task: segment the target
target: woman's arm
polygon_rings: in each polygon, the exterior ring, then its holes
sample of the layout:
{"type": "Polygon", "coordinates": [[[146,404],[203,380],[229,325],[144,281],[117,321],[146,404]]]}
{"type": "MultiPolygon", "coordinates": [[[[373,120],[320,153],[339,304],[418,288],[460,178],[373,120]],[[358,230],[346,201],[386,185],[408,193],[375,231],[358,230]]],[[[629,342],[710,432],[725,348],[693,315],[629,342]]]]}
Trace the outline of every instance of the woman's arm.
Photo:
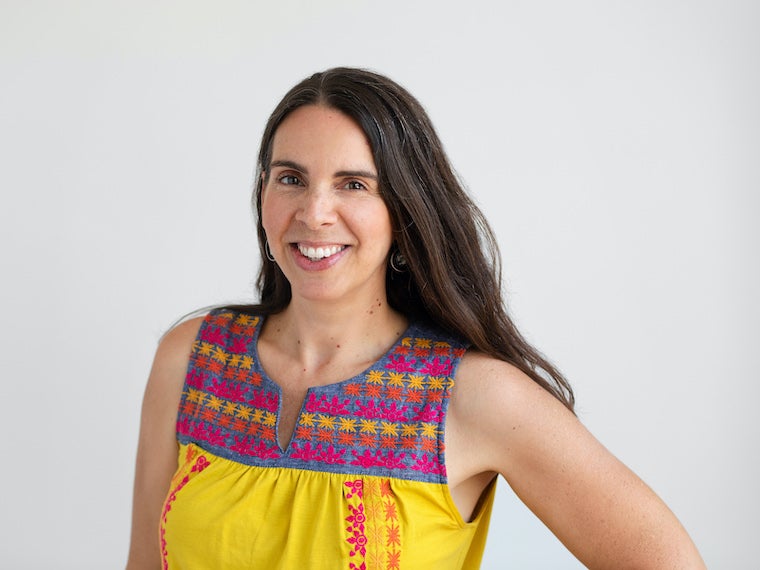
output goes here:
{"type": "Polygon", "coordinates": [[[706,568],[694,544],[675,516],[650,488],[600,444],[560,402],[511,365],[479,354],[469,354],[459,366],[454,404],[458,431],[468,434],[468,440],[480,443],[471,447],[467,458],[476,471],[494,471],[502,474],[519,497],[550,529],[577,558],[589,568],[640,569],[699,569],[706,568]]]}
{"type": "Polygon", "coordinates": [[[167,333],[159,345],[149,377],[143,400],[134,487],[131,539],[127,570],[144,570],[161,568],[160,558],[158,526],[161,509],[168,491],[170,480],[177,468],[178,446],[176,436],[176,419],[191,348],[203,318],[197,318],[182,323],[167,333]]]}

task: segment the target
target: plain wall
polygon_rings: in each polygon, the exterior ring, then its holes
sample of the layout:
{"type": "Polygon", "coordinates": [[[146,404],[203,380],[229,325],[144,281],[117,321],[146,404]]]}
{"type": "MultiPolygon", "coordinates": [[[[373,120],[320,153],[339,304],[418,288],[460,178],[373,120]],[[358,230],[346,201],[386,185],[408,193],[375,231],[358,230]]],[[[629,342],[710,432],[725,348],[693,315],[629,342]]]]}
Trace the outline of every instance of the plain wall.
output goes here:
{"type": "MultiPolygon", "coordinates": [[[[758,224],[760,179],[760,8],[756,2],[648,0],[637,2],[360,2],[0,1],[0,220],[3,314],[0,336],[3,452],[0,470],[0,565],[4,568],[118,568],[125,563],[129,535],[132,480],[142,393],[157,341],[173,320],[202,305],[251,299],[258,257],[249,202],[257,144],[268,114],[289,87],[312,72],[336,65],[366,66],[398,80],[422,101],[437,126],[452,162],[495,228],[502,250],[510,309],[526,335],[568,375],[576,389],[579,415],[600,440],[650,484],[677,513],[712,568],[745,569],[757,561],[760,432],[757,415],[760,326],[758,224]]],[[[581,566],[501,482],[484,568],[563,569],[581,566]]]]}

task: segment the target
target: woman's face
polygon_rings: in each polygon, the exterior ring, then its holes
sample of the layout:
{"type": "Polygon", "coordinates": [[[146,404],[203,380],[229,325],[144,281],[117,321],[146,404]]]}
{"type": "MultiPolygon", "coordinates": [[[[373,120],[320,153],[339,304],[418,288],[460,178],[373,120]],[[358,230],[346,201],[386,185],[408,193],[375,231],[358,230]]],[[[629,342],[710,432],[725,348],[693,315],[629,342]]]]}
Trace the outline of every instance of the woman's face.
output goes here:
{"type": "Polygon", "coordinates": [[[261,209],[262,221],[271,252],[290,283],[293,297],[314,300],[367,303],[368,308],[385,299],[385,283],[386,263],[392,240],[390,215],[379,191],[376,169],[369,144],[363,132],[354,121],[337,110],[322,106],[311,105],[298,108],[281,123],[274,136],[269,171],[264,174],[261,209]]]}

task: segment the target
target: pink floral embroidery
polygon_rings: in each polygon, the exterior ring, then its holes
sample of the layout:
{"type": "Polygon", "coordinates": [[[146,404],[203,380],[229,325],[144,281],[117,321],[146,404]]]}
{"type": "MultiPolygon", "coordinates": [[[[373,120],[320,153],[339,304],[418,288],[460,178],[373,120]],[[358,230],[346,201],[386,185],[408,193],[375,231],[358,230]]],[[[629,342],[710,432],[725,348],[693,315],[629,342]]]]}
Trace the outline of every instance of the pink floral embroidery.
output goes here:
{"type": "Polygon", "coordinates": [[[221,328],[209,326],[204,329],[199,336],[203,340],[209,343],[213,344],[224,345],[228,337],[228,333],[224,332],[221,328]]]}
{"type": "Polygon", "coordinates": [[[255,407],[261,408],[273,413],[277,412],[279,405],[279,399],[276,393],[266,393],[258,391],[254,393],[253,398],[249,399],[248,403],[255,407]]]}
{"type": "Polygon", "coordinates": [[[206,441],[218,446],[225,447],[225,438],[220,428],[211,428],[206,426],[203,422],[191,421],[187,418],[183,418],[177,422],[177,434],[189,436],[199,441],[206,441]]]}
{"type": "Polygon", "coordinates": [[[350,413],[346,406],[350,403],[348,399],[340,401],[336,395],[331,400],[325,395],[317,397],[314,393],[310,394],[305,406],[306,411],[316,413],[316,412],[334,415],[346,415],[350,413]]]}
{"type": "Polygon", "coordinates": [[[202,389],[207,378],[209,375],[197,369],[189,372],[186,379],[188,386],[194,388],[198,389],[202,389]]]}
{"type": "Polygon", "coordinates": [[[440,474],[445,475],[445,471],[438,458],[433,455],[421,454],[412,468],[419,471],[426,473],[440,474]]]}
{"type": "Polygon", "coordinates": [[[351,450],[356,459],[350,462],[353,465],[359,465],[364,468],[379,467],[384,467],[390,469],[406,469],[406,465],[402,462],[407,453],[403,452],[396,454],[391,450],[387,451],[384,456],[381,450],[377,450],[373,453],[369,450],[365,450],[363,454],[358,454],[356,450],[351,450]]]}
{"type": "Polygon", "coordinates": [[[350,557],[361,557],[361,564],[350,563],[349,569],[366,569],[365,559],[366,555],[367,537],[365,533],[365,523],[367,520],[364,512],[363,495],[363,481],[358,479],[357,480],[346,482],[345,499],[354,501],[348,503],[349,515],[345,520],[350,524],[345,528],[348,535],[346,542],[351,545],[351,549],[349,553],[350,557]]]}
{"type": "Polygon", "coordinates": [[[389,421],[402,422],[408,421],[404,415],[409,407],[405,406],[399,409],[396,402],[391,402],[390,406],[381,404],[382,415],[381,418],[389,421]]]}
{"type": "Polygon", "coordinates": [[[412,418],[412,421],[417,422],[429,422],[436,423],[441,419],[442,413],[442,408],[440,404],[435,406],[426,403],[423,407],[414,407],[415,414],[412,418]]]}
{"type": "Polygon", "coordinates": [[[251,338],[242,337],[234,338],[229,346],[229,350],[231,353],[240,354],[246,353],[248,350],[248,346],[251,341],[251,338]]]}
{"type": "Polygon", "coordinates": [[[211,385],[208,389],[209,393],[221,398],[231,400],[235,402],[243,402],[247,393],[247,389],[245,386],[235,382],[231,382],[217,379],[213,379],[211,385]]]}
{"type": "Polygon", "coordinates": [[[345,486],[349,488],[349,490],[346,495],[346,498],[351,498],[356,494],[360,499],[364,497],[362,492],[363,488],[363,484],[362,480],[354,480],[354,481],[345,482],[345,486]]]}
{"type": "Polygon", "coordinates": [[[270,459],[275,458],[281,455],[281,451],[277,445],[267,446],[263,441],[250,437],[239,437],[235,436],[235,442],[229,449],[243,455],[253,456],[265,459],[270,459]]]}
{"type": "Polygon", "coordinates": [[[355,400],[357,410],[353,412],[354,416],[370,419],[384,419],[390,421],[408,421],[404,414],[408,409],[407,405],[399,408],[395,401],[389,405],[383,402],[377,405],[375,400],[371,400],[366,404],[362,404],[361,400],[355,400]]]}
{"type": "MultiPolygon", "coordinates": [[[[165,537],[167,517],[172,508],[172,504],[176,501],[177,494],[185,487],[190,480],[193,473],[199,473],[205,469],[210,463],[204,455],[199,455],[192,466],[189,473],[185,474],[173,488],[165,501],[161,516],[159,532],[162,561],[162,566],[163,570],[168,570],[168,554],[167,545],[165,537]]],[[[186,455],[186,462],[191,462],[198,450],[192,447],[188,447],[186,455]]],[[[173,482],[179,478],[179,473],[173,482]]]]}
{"type": "Polygon", "coordinates": [[[307,461],[319,461],[330,464],[344,464],[347,462],[343,459],[346,449],[337,449],[331,444],[325,449],[320,443],[314,447],[308,442],[300,446],[295,441],[292,445],[291,457],[307,461]]]}
{"type": "Polygon", "coordinates": [[[431,376],[447,376],[451,374],[452,368],[451,360],[447,358],[440,361],[437,357],[429,361],[422,367],[421,372],[431,376]]]}
{"type": "Polygon", "coordinates": [[[416,360],[414,359],[407,360],[403,355],[396,356],[392,355],[388,358],[388,362],[386,365],[386,369],[393,370],[397,372],[414,372],[416,360]]]}
{"type": "Polygon", "coordinates": [[[364,505],[360,504],[357,506],[348,505],[349,509],[352,514],[345,520],[351,524],[346,530],[352,535],[346,540],[355,547],[350,553],[350,556],[354,556],[359,552],[363,558],[366,556],[366,549],[367,539],[365,533],[365,526],[366,518],[364,514],[364,505]]]}
{"type": "Polygon", "coordinates": [[[355,402],[357,409],[354,413],[355,416],[369,419],[373,419],[382,417],[382,411],[376,405],[374,400],[370,400],[366,405],[362,404],[361,400],[356,400],[355,402]]]}

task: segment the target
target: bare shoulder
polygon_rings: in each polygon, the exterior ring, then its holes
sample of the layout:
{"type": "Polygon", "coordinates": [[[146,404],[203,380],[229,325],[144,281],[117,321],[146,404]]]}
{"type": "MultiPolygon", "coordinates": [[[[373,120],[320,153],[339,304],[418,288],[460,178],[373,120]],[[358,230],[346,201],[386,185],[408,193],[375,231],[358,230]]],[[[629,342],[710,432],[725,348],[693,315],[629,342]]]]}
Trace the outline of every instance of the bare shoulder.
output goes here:
{"type": "Polygon", "coordinates": [[[500,472],[520,498],[588,568],[704,568],[695,546],[671,511],[641,480],[599,443],[561,402],[514,366],[475,352],[465,354],[457,372],[451,403],[453,443],[474,471],[500,472]]]}
{"type": "Polygon", "coordinates": [[[173,424],[188,366],[190,354],[199,329],[203,321],[203,317],[197,317],[183,322],[175,326],[164,335],[159,343],[147,383],[143,404],[143,422],[157,421],[162,425],[170,425],[173,434],[173,424]]]}
{"type": "Polygon", "coordinates": [[[585,442],[588,447],[584,452],[589,452],[598,445],[573,413],[549,392],[512,364],[475,351],[469,351],[463,359],[457,371],[451,405],[452,422],[463,440],[470,442],[470,453],[478,452],[469,458],[480,469],[501,473],[511,483],[518,481],[530,466],[540,470],[546,462],[560,460],[566,449],[557,442],[560,435],[575,442],[585,442]]]}
{"type": "Polygon", "coordinates": [[[187,363],[193,344],[196,338],[201,325],[206,317],[198,316],[184,321],[176,325],[164,334],[160,341],[156,355],[157,358],[167,365],[187,363]]]}
{"type": "Polygon", "coordinates": [[[163,384],[170,383],[174,384],[183,382],[191,351],[204,317],[196,317],[180,323],[168,331],[160,340],[155,356],[148,383],[158,383],[163,384]]]}
{"type": "Polygon", "coordinates": [[[486,430],[513,428],[532,418],[546,420],[548,416],[558,416],[568,420],[575,417],[557,399],[515,366],[509,363],[476,351],[468,351],[463,358],[456,373],[454,397],[452,401],[457,413],[463,420],[468,418],[486,430]]]}
{"type": "Polygon", "coordinates": [[[168,415],[173,423],[173,418],[184,382],[193,345],[204,317],[197,317],[182,322],[171,329],[162,337],[157,348],[148,380],[143,403],[143,415],[152,410],[155,414],[159,410],[162,415],[168,415]]]}

